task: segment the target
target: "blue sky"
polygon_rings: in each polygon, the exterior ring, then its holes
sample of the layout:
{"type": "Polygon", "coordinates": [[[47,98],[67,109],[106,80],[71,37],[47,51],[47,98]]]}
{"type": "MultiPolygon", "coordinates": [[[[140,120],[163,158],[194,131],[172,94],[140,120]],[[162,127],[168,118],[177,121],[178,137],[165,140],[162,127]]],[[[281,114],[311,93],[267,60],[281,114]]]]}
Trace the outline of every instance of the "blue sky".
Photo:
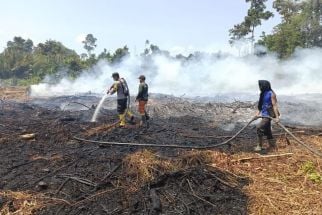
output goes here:
{"type": "MultiPolygon", "coordinates": [[[[13,36],[20,36],[32,39],[35,44],[51,39],[60,41],[66,46],[80,53],[85,52],[80,41],[86,34],[91,33],[98,39],[96,52],[100,52],[105,48],[112,51],[127,44],[131,51],[142,52],[146,38],[161,48],[177,52],[188,50],[201,50],[206,51],[228,47],[229,36],[228,31],[233,25],[242,21],[247,11],[249,5],[243,0],[121,0],[6,0],[0,0],[1,4],[0,15],[0,51],[5,47],[8,40],[12,40],[13,36]]],[[[279,17],[275,16],[271,21],[264,22],[262,26],[255,31],[259,33],[263,31],[270,32],[279,21],[279,17]]],[[[267,3],[270,8],[272,0],[267,3]]]]}

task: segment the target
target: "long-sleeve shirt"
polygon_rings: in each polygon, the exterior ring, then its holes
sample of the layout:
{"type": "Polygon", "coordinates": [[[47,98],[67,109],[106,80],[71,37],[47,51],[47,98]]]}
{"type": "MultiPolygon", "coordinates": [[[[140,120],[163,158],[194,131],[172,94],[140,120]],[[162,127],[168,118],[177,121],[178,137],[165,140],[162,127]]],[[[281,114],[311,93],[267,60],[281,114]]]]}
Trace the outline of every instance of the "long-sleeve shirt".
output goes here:
{"type": "Polygon", "coordinates": [[[139,84],[138,94],[136,98],[138,100],[148,101],[148,85],[144,82],[139,84]]]}

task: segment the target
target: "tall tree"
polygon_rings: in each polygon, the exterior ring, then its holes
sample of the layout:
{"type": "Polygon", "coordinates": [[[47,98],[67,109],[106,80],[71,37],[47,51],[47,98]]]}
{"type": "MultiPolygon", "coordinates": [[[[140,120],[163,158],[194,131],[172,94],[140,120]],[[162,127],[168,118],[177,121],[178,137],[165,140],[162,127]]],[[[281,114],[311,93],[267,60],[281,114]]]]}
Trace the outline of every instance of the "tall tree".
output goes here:
{"type": "Polygon", "coordinates": [[[8,41],[7,44],[7,49],[6,47],[2,56],[3,60],[1,60],[2,65],[0,66],[2,70],[0,77],[5,78],[13,77],[16,78],[23,78],[29,75],[30,69],[31,63],[30,65],[32,50],[33,52],[33,42],[29,39],[26,40],[21,37],[14,37],[12,41],[8,41]]]}
{"type": "Polygon", "coordinates": [[[262,24],[262,20],[267,20],[272,17],[273,17],[273,13],[269,11],[266,10],[266,7],[265,2],[268,0],[246,0],[246,3],[250,3],[250,7],[248,10],[247,14],[244,19],[244,21],[239,24],[233,25],[235,26],[231,29],[229,31],[231,37],[230,39],[230,43],[234,43],[234,41],[242,39],[250,39],[253,47],[254,41],[255,34],[254,36],[255,28],[256,27],[262,24]],[[245,37],[250,34],[251,34],[250,38],[245,38],[245,37]]]}
{"type": "Polygon", "coordinates": [[[97,45],[96,44],[97,38],[94,37],[93,34],[87,34],[87,36],[86,36],[84,41],[81,42],[84,44],[84,49],[86,49],[88,53],[89,56],[91,56],[91,52],[94,50],[97,45]]]}

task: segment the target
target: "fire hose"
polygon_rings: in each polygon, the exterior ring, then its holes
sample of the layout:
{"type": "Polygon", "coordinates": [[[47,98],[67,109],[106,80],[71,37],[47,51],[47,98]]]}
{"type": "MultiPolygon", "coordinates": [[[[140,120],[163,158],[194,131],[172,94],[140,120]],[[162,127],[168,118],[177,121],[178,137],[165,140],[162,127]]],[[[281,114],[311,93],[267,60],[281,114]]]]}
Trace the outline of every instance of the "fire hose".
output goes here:
{"type": "MultiPolygon", "coordinates": [[[[158,144],[136,143],[129,143],[117,142],[101,141],[85,139],[77,136],[73,136],[73,139],[84,142],[103,144],[109,145],[124,146],[133,146],[154,147],[161,147],[172,148],[193,149],[210,149],[218,147],[225,145],[229,143],[233,140],[254,121],[260,118],[268,118],[272,120],[274,119],[270,117],[256,116],[255,116],[244,126],[236,133],[230,138],[220,143],[213,144],[205,146],[182,145],[170,144],[158,144]]],[[[282,124],[279,121],[275,123],[279,126],[287,133],[297,142],[302,146],[312,153],[322,158],[322,153],[320,152],[316,149],[310,146],[299,139],[282,124]]]]}
{"type": "Polygon", "coordinates": [[[291,132],[282,124],[278,122],[276,124],[279,126],[287,133],[297,142],[304,147],[309,151],[314,154],[322,158],[322,154],[319,150],[315,149],[299,139],[291,132]]]}

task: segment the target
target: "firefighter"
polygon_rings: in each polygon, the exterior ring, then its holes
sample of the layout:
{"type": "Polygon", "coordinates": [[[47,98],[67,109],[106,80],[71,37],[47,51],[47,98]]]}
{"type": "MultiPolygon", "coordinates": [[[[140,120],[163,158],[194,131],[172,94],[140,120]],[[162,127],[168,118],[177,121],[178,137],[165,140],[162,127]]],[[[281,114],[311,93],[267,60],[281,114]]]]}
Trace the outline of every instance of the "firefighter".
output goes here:
{"type": "Polygon", "coordinates": [[[126,116],[130,116],[131,122],[133,122],[134,118],[133,114],[130,111],[128,107],[129,91],[127,84],[124,78],[120,78],[119,73],[116,72],[112,74],[112,77],[114,81],[113,85],[111,86],[107,92],[107,94],[113,95],[116,91],[117,95],[117,111],[119,115],[120,124],[120,127],[124,127],[126,124],[126,116]]]}
{"type": "Polygon", "coordinates": [[[138,102],[138,110],[141,116],[140,126],[144,125],[148,126],[147,120],[149,120],[149,117],[146,110],[146,106],[148,101],[148,86],[145,82],[145,78],[146,79],[144,75],[140,75],[138,79],[139,79],[140,84],[139,85],[138,93],[136,98],[136,102],[138,102]]]}
{"type": "MultiPolygon", "coordinates": [[[[275,92],[271,89],[271,86],[269,81],[265,80],[259,80],[260,95],[258,105],[258,111],[256,115],[259,117],[273,117],[275,122],[279,122],[280,115],[277,104],[277,100],[275,92]]],[[[254,150],[257,152],[261,152],[263,149],[263,137],[266,136],[269,144],[269,149],[268,147],[267,151],[276,150],[276,143],[274,138],[273,137],[271,127],[271,119],[269,118],[262,118],[260,122],[257,126],[257,131],[258,141],[257,145],[254,150]]]]}

